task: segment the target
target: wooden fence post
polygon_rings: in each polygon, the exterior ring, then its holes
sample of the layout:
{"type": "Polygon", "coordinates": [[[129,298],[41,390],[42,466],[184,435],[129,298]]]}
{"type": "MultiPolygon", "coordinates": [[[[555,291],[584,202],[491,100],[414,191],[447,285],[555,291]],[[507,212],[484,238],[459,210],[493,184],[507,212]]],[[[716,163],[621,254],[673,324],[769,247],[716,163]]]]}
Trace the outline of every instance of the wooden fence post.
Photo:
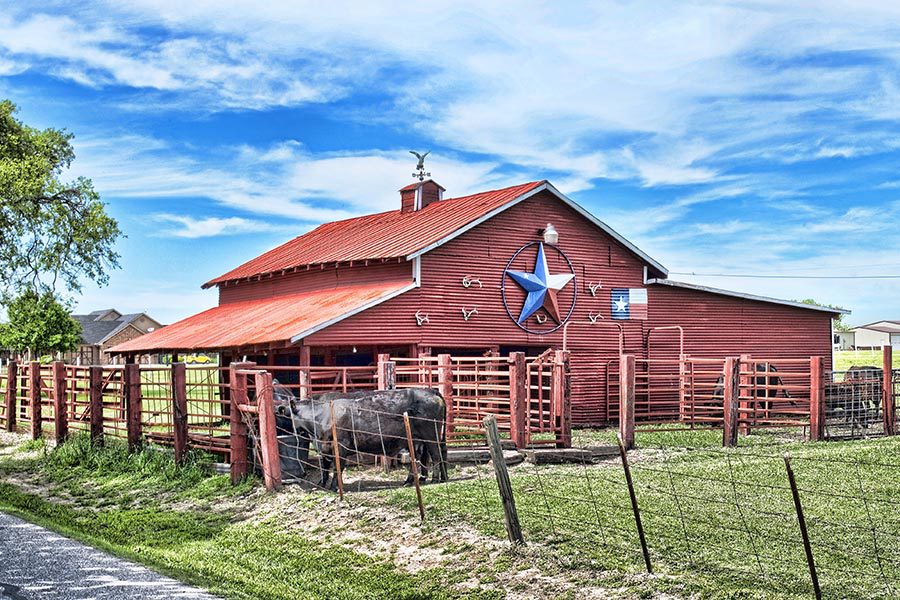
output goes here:
{"type": "Polygon", "coordinates": [[[555,350],[554,355],[552,385],[552,397],[558,420],[559,430],[556,447],[565,448],[571,447],[571,402],[569,372],[569,351],[555,350]]]}
{"type": "Polygon", "coordinates": [[[784,461],[789,482],[796,514],[807,561],[809,571],[814,590],[814,594],[817,600],[821,600],[822,595],[818,579],[817,572],[805,518],[794,473],[792,468],[790,456],[786,453],[784,456],[784,461]]]}
{"type": "Polygon", "coordinates": [[[255,376],[256,400],[259,419],[261,452],[263,472],[266,489],[270,491],[280,490],[282,483],[282,477],[275,416],[272,376],[270,372],[258,372],[255,376]]]}
{"type": "Polygon", "coordinates": [[[634,355],[620,355],[620,384],[619,431],[625,450],[634,449],[635,439],[635,359],[634,355]]]}
{"type": "Polygon", "coordinates": [[[883,347],[883,394],[882,405],[883,409],[884,431],[886,435],[896,435],[896,408],[893,390],[893,371],[892,348],[890,344],[883,347]]]}
{"type": "Polygon", "coordinates": [[[391,360],[391,354],[383,353],[378,355],[377,368],[377,385],[379,390],[389,390],[396,388],[396,363],[391,360]]]}
{"type": "Polygon", "coordinates": [[[55,361],[52,365],[52,372],[55,440],[57,445],[63,444],[68,436],[68,427],[66,399],[66,390],[67,384],[65,363],[61,361],[55,361]]]}
{"type": "Polygon", "coordinates": [[[741,362],[739,358],[733,357],[726,357],[723,372],[723,447],[736,447],[738,442],[738,429],[740,394],[740,374],[741,362]]]}
{"type": "Polygon", "coordinates": [[[139,451],[142,444],[142,398],[140,365],[135,363],[127,363],[124,367],[124,385],[126,412],[126,426],[128,447],[130,452],[139,451]]]}
{"type": "Polygon", "coordinates": [[[188,408],[186,384],[186,363],[178,362],[171,365],[171,379],[173,403],[172,407],[174,450],[176,463],[182,464],[186,456],[188,444],[188,408]]]}
{"type": "MultiPolygon", "coordinates": [[[[329,406],[331,423],[332,445],[332,453],[334,473],[334,479],[336,483],[340,500],[343,500],[344,495],[343,476],[343,468],[341,458],[341,446],[337,430],[337,422],[335,417],[334,402],[332,399],[329,406]]],[[[415,453],[409,459],[415,462],[415,453]]]]}
{"type": "MultiPolygon", "coordinates": [[[[407,448],[410,458],[410,468],[413,478],[419,512],[421,520],[424,521],[425,517],[425,512],[424,503],[421,491],[421,483],[419,477],[419,464],[416,456],[414,439],[412,435],[410,419],[408,412],[404,412],[403,414],[407,444],[407,448]]],[[[433,468],[441,468],[441,465],[433,465],[433,468]]]]}
{"type": "Polygon", "coordinates": [[[825,390],[823,385],[824,365],[824,359],[820,356],[812,356],[810,359],[810,427],[809,436],[811,441],[820,441],[824,439],[825,435],[825,390]]]}
{"type": "Polygon", "coordinates": [[[103,446],[104,425],[103,386],[103,367],[96,365],[89,368],[89,387],[90,419],[90,435],[92,444],[96,446],[103,446]]]}
{"type": "Polygon", "coordinates": [[[42,413],[41,390],[41,363],[32,360],[29,367],[29,401],[31,412],[31,431],[32,439],[36,440],[42,438],[42,413]]]}
{"type": "Polygon", "coordinates": [[[519,450],[523,448],[528,444],[527,419],[528,400],[527,393],[527,366],[524,352],[513,352],[509,356],[510,402],[511,424],[511,438],[519,450]]]}
{"type": "Polygon", "coordinates": [[[454,423],[456,412],[456,404],[453,393],[453,383],[452,360],[450,354],[440,354],[438,357],[438,390],[445,402],[446,411],[445,422],[446,420],[445,431],[448,438],[453,434],[455,428],[454,423]]]}
{"type": "Polygon", "coordinates": [[[16,430],[16,425],[18,370],[18,363],[12,359],[8,364],[7,379],[7,392],[5,400],[6,414],[6,430],[12,432],[16,430]]]}
{"type": "Polygon", "coordinates": [[[504,512],[506,528],[509,540],[515,544],[525,544],[521,529],[510,479],[501,444],[499,432],[495,416],[489,415],[483,418],[483,422],[486,433],[492,461],[504,512]]]}
{"type": "Polygon", "coordinates": [[[243,419],[239,404],[248,404],[247,381],[246,376],[237,374],[238,370],[254,367],[255,363],[247,362],[238,362],[229,364],[230,408],[230,472],[232,485],[237,485],[247,474],[249,470],[248,457],[248,429],[243,419]]]}
{"type": "Polygon", "coordinates": [[[629,463],[627,456],[627,450],[621,434],[617,439],[619,450],[630,498],[632,508],[646,569],[648,573],[653,573],[651,560],[641,517],[629,463]]]}

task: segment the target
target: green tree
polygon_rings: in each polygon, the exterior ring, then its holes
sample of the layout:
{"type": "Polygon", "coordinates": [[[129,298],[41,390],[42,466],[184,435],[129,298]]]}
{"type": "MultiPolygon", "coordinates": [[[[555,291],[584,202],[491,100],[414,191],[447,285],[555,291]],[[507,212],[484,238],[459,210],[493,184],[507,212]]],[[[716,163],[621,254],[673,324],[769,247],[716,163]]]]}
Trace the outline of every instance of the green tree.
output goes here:
{"type": "Polygon", "coordinates": [[[87,279],[105,285],[110,270],[118,267],[119,256],[113,248],[121,233],[117,222],[107,214],[90,179],[82,177],[66,182],[61,179],[64,170],[69,168],[75,157],[71,133],[51,128],[40,130],[27,126],[15,118],[16,106],[7,99],[0,102],[0,293],[7,299],[30,289],[42,298],[45,292],[55,294],[62,291],[79,292],[87,279]]]}
{"type": "MultiPolygon", "coordinates": [[[[833,325],[834,331],[848,331],[852,328],[842,319],[847,315],[839,314],[837,318],[833,319],[833,325]]],[[[807,298],[799,301],[804,304],[817,306],[821,306],[838,310],[844,310],[843,308],[835,305],[820,303],[812,299],[807,298]]]]}
{"type": "Polygon", "coordinates": [[[32,290],[27,290],[7,303],[8,322],[0,325],[0,345],[15,351],[23,351],[30,350],[35,357],[47,353],[72,351],[76,349],[80,340],[82,329],[80,323],[71,317],[69,309],[60,302],[49,292],[38,293],[32,290]]]}

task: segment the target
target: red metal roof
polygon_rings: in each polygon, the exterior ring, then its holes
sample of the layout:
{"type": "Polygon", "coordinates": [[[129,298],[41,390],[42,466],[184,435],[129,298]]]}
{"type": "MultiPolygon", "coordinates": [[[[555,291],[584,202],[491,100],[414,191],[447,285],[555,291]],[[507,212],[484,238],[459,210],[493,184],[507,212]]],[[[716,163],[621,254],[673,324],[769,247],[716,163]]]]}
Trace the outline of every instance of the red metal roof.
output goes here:
{"type": "Polygon", "coordinates": [[[293,338],[396,295],[409,286],[409,282],[390,282],[381,284],[332,288],[297,294],[223,304],[109,349],[113,353],[149,352],[167,350],[202,350],[232,348],[277,342],[289,342],[293,338]]]}
{"type": "Polygon", "coordinates": [[[302,266],[342,262],[389,259],[406,257],[435,243],[475,220],[546,183],[537,181],[502,189],[434,202],[419,211],[403,212],[397,210],[323,224],[315,229],[267,252],[204,284],[204,288],[230,281],[291,269],[302,266]]]}

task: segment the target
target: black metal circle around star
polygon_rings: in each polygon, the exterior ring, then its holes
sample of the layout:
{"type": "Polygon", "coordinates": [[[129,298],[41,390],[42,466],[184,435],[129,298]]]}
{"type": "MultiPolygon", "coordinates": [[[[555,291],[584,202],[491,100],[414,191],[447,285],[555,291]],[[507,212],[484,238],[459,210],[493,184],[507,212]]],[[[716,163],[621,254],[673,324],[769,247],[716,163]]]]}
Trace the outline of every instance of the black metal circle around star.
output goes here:
{"type": "Polygon", "coordinates": [[[531,329],[520,323],[510,310],[506,297],[506,286],[507,274],[514,260],[524,251],[534,246],[539,246],[542,242],[535,241],[526,244],[520,248],[512,255],[503,271],[501,283],[501,297],[505,310],[512,321],[521,329],[529,333],[537,335],[544,335],[552,333],[561,328],[571,317],[575,309],[577,297],[577,274],[571,261],[565,253],[556,245],[543,242],[544,247],[552,248],[564,258],[573,276],[572,282],[573,288],[573,295],[571,305],[565,317],[556,326],[549,329],[539,331],[531,329]]]}

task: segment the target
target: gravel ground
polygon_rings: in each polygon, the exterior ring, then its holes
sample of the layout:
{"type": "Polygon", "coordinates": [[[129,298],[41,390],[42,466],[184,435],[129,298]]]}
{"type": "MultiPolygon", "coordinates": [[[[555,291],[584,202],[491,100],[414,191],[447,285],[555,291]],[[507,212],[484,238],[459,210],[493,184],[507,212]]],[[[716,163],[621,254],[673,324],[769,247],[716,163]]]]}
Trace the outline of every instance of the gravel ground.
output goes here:
{"type": "Polygon", "coordinates": [[[159,599],[213,600],[217,598],[200,589],[190,587],[131,562],[113,556],[7,514],[0,511],[0,600],[25,600],[42,599],[67,600],[108,600],[159,599]]]}

